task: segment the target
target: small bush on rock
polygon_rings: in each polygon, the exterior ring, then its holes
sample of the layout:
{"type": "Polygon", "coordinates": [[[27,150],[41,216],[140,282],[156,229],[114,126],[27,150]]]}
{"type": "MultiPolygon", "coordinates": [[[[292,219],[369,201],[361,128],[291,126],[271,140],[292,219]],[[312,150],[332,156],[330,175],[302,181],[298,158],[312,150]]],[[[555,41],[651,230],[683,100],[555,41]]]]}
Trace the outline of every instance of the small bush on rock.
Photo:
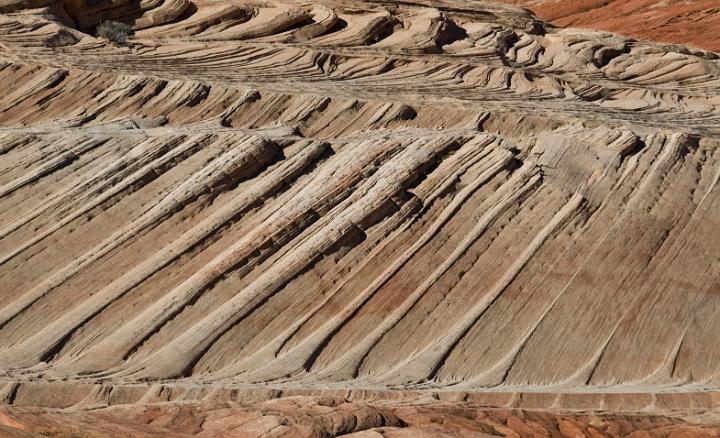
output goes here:
{"type": "Polygon", "coordinates": [[[134,34],[132,27],[124,23],[113,21],[105,21],[97,27],[98,36],[110,42],[121,45],[127,44],[128,37],[134,34]]]}

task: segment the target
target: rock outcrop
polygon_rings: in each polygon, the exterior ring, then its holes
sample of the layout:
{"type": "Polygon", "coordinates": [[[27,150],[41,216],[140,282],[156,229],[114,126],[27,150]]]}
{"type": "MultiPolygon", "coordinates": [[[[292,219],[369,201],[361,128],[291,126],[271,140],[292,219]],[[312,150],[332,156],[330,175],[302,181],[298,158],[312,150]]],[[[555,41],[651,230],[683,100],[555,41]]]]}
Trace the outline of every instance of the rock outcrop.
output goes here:
{"type": "Polygon", "coordinates": [[[709,50],[720,51],[720,14],[718,14],[718,3],[714,0],[694,0],[690,1],[678,0],[544,0],[502,0],[506,3],[528,7],[542,18],[564,27],[578,27],[605,30],[644,39],[679,44],[684,44],[709,50]]]}
{"type": "Polygon", "coordinates": [[[173,403],[139,403],[128,405],[71,410],[30,407],[0,408],[0,435],[21,438],[37,438],[45,436],[87,436],[100,438],[209,437],[227,436],[248,437],[285,436],[289,437],[414,438],[472,437],[477,438],[506,437],[621,437],[691,437],[714,438],[720,436],[720,431],[708,424],[690,424],[680,419],[659,415],[602,414],[583,412],[551,412],[513,407],[490,407],[467,401],[441,401],[430,396],[401,400],[360,400],[334,395],[289,395],[279,398],[244,400],[240,402],[192,401],[173,403]]]}
{"type": "MultiPolygon", "coordinates": [[[[282,390],[383,390],[566,394],[708,394],[702,409],[716,410],[720,365],[720,294],[720,60],[715,52],[630,40],[612,33],[549,26],[526,10],[486,2],[434,1],[229,2],[179,0],[82,4],[70,2],[30,3],[12,0],[0,6],[0,168],[0,398],[16,406],[34,384],[46,385],[29,406],[70,407],[88,397],[110,407],[119,390],[154,383],[243,391],[258,387],[282,390]],[[129,46],[112,46],[89,34],[92,25],[110,17],[133,24],[137,31],[129,46]]],[[[347,415],[386,420],[369,428],[399,426],[406,418],[374,406],[348,407],[347,415]]],[[[694,398],[679,398],[676,409],[696,407],[694,398]]],[[[147,405],[149,401],[132,397],[123,404],[147,405]]],[[[648,414],[657,403],[642,401],[648,414]]],[[[572,409],[590,409],[584,400],[572,409]]]]}

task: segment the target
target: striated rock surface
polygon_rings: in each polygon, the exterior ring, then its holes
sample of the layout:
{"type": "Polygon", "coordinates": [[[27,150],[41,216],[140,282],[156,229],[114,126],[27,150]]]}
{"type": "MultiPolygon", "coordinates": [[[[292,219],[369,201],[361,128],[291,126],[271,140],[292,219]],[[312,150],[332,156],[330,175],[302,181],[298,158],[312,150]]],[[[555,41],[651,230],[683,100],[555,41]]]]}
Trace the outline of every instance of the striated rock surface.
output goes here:
{"type": "MultiPolygon", "coordinates": [[[[493,434],[479,419],[489,406],[550,411],[537,433],[560,431],[565,413],[640,413],[655,416],[635,429],[717,422],[720,362],[720,124],[720,61],[716,52],[630,40],[607,32],[549,27],[527,11],[496,3],[451,1],[232,2],[228,1],[34,2],[12,0],[0,3],[0,300],[0,399],[12,406],[5,414],[33,434],[67,417],[92,429],[100,416],[133,432],[158,402],[162,424],[136,433],[228,433],[235,423],[220,419],[233,409],[252,420],[270,408],[254,400],[244,407],[204,405],[213,391],[224,391],[220,402],[233,404],[242,393],[268,387],[281,407],[257,428],[263,435],[282,423],[286,435],[326,436],[362,432],[367,436],[418,436],[392,429],[414,424],[402,406],[418,406],[417,399],[383,405],[396,395],[348,398],[347,390],[412,391],[416,398],[451,391],[459,396],[422,412],[418,418],[453,418],[455,410],[472,412],[468,431],[493,434]],[[98,22],[113,18],[133,24],[138,31],[128,47],[109,45],[87,33],[98,22]],[[183,425],[203,416],[222,425],[197,430],[183,425]],[[293,415],[289,396],[305,397],[293,415]],[[461,407],[473,396],[490,397],[461,407]]],[[[567,417],[578,427],[588,434],[588,420],[567,417]]]]}
{"type": "Polygon", "coordinates": [[[65,410],[32,407],[0,408],[0,435],[10,437],[77,436],[106,437],[210,437],[227,436],[250,437],[300,437],[405,438],[469,437],[478,438],[505,437],[691,437],[714,438],[720,436],[720,430],[706,424],[691,424],[681,419],[653,414],[606,414],[566,411],[551,412],[516,408],[484,406],[475,402],[440,401],[431,397],[423,397],[404,400],[354,400],[335,395],[292,395],[287,397],[235,402],[217,402],[147,403],[80,410],[65,410]]]}
{"type": "Polygon", "coordinates": [[[717,1],[712,0],[502,0],[506,3],[527,7],[544,19],[564,27],[579,27],[605,30],[645,39],[680,44],[684,44],[709,50],[720,51],[720,16],[717,1]]]}

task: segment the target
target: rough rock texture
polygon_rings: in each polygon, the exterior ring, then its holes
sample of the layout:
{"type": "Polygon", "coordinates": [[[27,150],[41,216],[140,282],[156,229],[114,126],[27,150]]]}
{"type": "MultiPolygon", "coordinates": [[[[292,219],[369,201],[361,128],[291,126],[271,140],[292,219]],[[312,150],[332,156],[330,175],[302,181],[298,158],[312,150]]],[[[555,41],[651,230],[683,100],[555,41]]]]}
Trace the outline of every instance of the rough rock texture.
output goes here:
{"type": "MultiPolygon", "coordinates": [[[[255,388],[335,390],[356,389],[564,394],[628,394],[649,413],[658,408],[656,394],[680,392],[669,408],[717,409],[720,365],[720,156],[720,64],[714,52],[633,41],[609,33],[549,27],[525,10],[483,2],[423,1],[408,3],[341,1],[322,3],[156,2],[31,5],[13,0],[2,4],[0,24],[0,218],[0,400],[15,405],[55,408],[150,404],[144,382],[162,382],[165,391],[189,384],[184,400],[198,400],[207,387],[243,392],[255,388]],[[108,45],[82,31],[107,17],[127,20],[139,28],[130,48],[108,45]]],[[[347,411],[390,420],[395,411],[352,405],[347,411]]],[[[592,398],[559,406],[604,409],[605,398],[592,398]]]]}
{"type": "Polygon", "coordinates": [[[507,3],[528,7],[542,18],[564,27],[579,27],[605,30],[645,39],[693,46],[720,52],[720,4],[715,0],[501,0],[507,3]]]}
{"type": "Polygon", "coordinates": [[[493,408],[470,402],[441,401],[428,397],[405,400],[351,401],[344,397],[327,396],[291,396],[275,399],[229,403],[191,402],[168,404],[139,404],[71,411],[46,408],[20,407],[0,410],[0,435],[11,437],[73,436],[106,437],[215,437],[224,436],[257,437],[280,436],[297,437],[410,438],[465,437],[481,438],[502,437],[690,437],[717,438],[720,430],[711,426],[695,424],[667,416],[642,414],[606,414],[571,412],[551,412],[511,408],[493,408]]]}

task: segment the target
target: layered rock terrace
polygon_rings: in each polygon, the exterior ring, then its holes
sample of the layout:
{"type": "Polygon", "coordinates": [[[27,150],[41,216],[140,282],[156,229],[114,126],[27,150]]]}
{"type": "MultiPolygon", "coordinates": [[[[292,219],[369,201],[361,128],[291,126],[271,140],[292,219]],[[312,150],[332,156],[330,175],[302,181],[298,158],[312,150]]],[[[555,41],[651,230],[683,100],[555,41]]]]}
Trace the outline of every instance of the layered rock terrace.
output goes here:
{"type": "MultiPolygon", "coordinates": [[[[0,400],[26,406],[106,406],[145,403],[155,384],[188,400],[201,400],[214,390],[241,391],[260,387],[288,391],[404,390],[413,392],[599,394],[594,403],[609,394],[690,394],[678,406],[710,411],[717,407],[720,319],[720,60],[713,51],[629,39],[608,32],[551,27],[526,10],[495,3],[454,1],[253,2],[169,0],[132,2],[4,0],[0,8],[0,206],[0,400]],[[138,29],[129,47],[108,44],[90,35],[96,24],[109,19],[128,21],[138,29]]],[[[645,400],[626,409],[661,409],[645,400]]],[[[561,406],[587,409],[585,402],[561,406]]]]}

